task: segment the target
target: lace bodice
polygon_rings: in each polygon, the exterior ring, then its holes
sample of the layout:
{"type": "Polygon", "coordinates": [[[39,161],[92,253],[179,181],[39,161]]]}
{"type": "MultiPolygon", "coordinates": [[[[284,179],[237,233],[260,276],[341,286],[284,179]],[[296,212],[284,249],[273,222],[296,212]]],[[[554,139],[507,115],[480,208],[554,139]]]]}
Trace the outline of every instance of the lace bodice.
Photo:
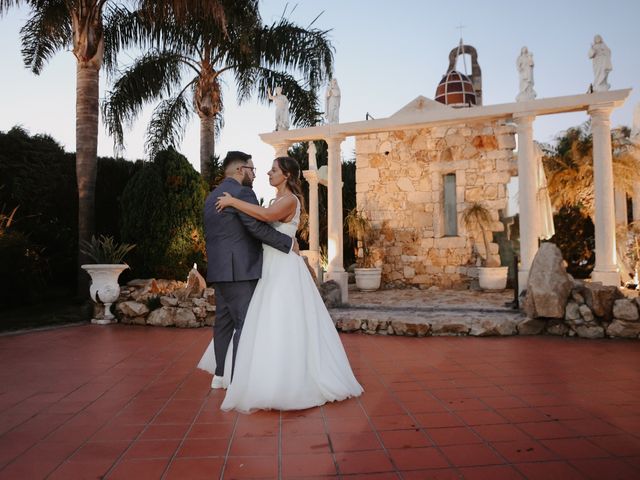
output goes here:
{"type": "MultiPolygon", "coordinates": [[[[272,222],[271,224],[274,228],[280,232],[293,237],[295,235],[299,225],[301,209],[300,206],[300,202],[298,198],[294,197],[296,200],[296,210],[294,215],[292,219],[288,222],[272,222]]],[[[285,197],[281,197],[281,198],[273,200],[272,204],[280,200],[285,197]]]]}

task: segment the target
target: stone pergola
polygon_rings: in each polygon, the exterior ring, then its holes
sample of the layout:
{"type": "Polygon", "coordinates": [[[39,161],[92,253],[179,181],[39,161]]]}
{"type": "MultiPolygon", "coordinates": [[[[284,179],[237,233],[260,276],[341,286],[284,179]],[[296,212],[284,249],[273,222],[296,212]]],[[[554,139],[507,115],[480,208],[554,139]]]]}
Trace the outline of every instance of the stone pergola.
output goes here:
{"type": "MultiPolygon", "coordinates": [[[[536,203],[536,166],[533,135],[533,122],[537,116],[580,111],[585,111],[591,116],[593,140],[596,263],[591,280],[601,282],[605,285],[619,285],[619,279],[616,254],[615,225],[616,221],[613,178],[610,117],[613,110],[623,105],[632,89],[624,89],[595,93],[547,98],[503,104],[465,108],[449,108],[420,109],[397,116],[374,120],[325,125],[293,130],[260,134],[261,139],[274,147],[276,156],[285,156],[292,143],[319,140],[325,140],[328,145],[328,270],[325,278],[336,280],[342,287],[343,301],[347,302],[347,276],[343,264],[343,247],[342,188],[340,146],[346,137],[393,131],[428,128],[493,120],[510,121],[516,123],[518,144],[519,207],[520,223],[520,263],[518,278],[520,291],[526,288],[530,268],[538,247],[539,218],[536,203]]],[[[316,251],[312,264],[317,262],[319,248],[317,194],[318,176],[315,167],[315,151],[310,162],[310,170],[303,172],[310,185],[310,250],[316,251]]]]}

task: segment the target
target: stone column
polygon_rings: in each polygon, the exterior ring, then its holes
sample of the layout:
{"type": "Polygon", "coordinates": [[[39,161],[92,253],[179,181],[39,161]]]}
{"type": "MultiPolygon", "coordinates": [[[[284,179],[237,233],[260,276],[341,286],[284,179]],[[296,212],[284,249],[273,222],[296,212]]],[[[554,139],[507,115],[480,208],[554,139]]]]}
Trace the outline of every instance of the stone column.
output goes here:
{"type": "Polygon", "coordinates": [[[633,186],[633,196],[632,205],[633,221],[636,222],[640,221],[640,182],[635,182],[633,186]]]}
{"type": "Polygon", "coordinates": [[[592,120],[594,185],[595,221],[595,266],[591,276],[593,281],[599,281],[606,285],[620,286],[619,272],[617,266],[615,227],[614,196],[610,118],[613,105],[596,105],[590,107],[588,111],[592,120]]]}
{"type": "Polygon", "coordinates": [[[537,206],[537,188],[536,184],[537,172],[537,167],[533,139],[533,123],[535,116],[529,113],[513,115],[517,126],[518,148],[518,171],[519,189],[518,193],[519,207],[520,241],[520,265],[518,273],[518,279],[519,293],[526,289],[528,282],[528,277],[531,266],[538,249],[539,221],[539,212],[537,206]]]}
{"type": "Polygon", "coordinates": [[[333,136],[326,139],[328,146],[328,264],[328,271],[326,277],[327,280],[335,280],[341,287],[343,304],[348,301],[348,274],[345,272],[343,264],[343,233],[342,200],[341,156],[340,147],[344,137],[338,136],[333,136]]]}
{"type": "Polygon", "coordinates": [[[303,174],[309,185],[308,225],[309,233],[309,262],[319,281],[321,280],[320,276],[319,233],[319,217],[318,194],[318,176],[316,158],[316,149],[313,141],[310,141],[308,146],[309,170],[305,170],[303,174]]]}
{"type": "Polygon", "coordinates": [[[615,221],[616,225],[627,225],[627,200],[626,193],[624,190],[614,187],[614,199],[615,221]]]}

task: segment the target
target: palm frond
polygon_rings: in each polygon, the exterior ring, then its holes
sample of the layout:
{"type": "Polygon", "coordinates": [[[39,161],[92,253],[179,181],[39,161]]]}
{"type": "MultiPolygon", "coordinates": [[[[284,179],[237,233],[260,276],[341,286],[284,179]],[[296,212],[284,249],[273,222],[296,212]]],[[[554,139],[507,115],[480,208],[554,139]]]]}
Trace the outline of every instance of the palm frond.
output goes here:
{"type": "Polygon", "coordinates": [[[271,69],[284,70],[294,70],[302,75],[304,81],[312,89],[316,89],[322,85],[330,75],[333,67],[333,50],[328,39],[328,31],[316,29],[308,30],[294,24],[286,19],[281,19],[278,23],[264,27],[257,32],[254,51],[263,67],[271,69]]]}
{"type": "Polygon", "coordinates": [[[124,137],[123,124],[130,124],[135,120],[145,104],[159,98],[164,95],[171,95],[173,90],[177,88],[182,77],[184,65],[182,55],[169,51],[151,51],[141,57],[128,69],[121,76],[115,83],[112,91],[108,93],[107,99],[102,105],[103,120],[109,134],[113,136],[116,148],[122,148],[124,144],[124,137]]]}
{"type": "Polygon", "coordinates": [[[145,144],[145,148],[152,159],[157,152],[167,147],[171,146],[175,147],[180,143],[183,137],[185,129],[192,112],[185,97],[185,89],[183,89],[180,94],[173,98],[164,100],[155,108],[147,130],[147,138],[145,144]]]}
{"type": "Polygon", "coordinates": [[[25,66],[36,74],[40,73],[44,65],[57,51],[70,45],[73,37],[70,13],[66,2],[62,0],[52,0],[45,2],[32,2],[32,14],[21,29],[22,53],[25,66]]]}
{"type": "Polygon", "coordinates": [[[238,102],[246,100],[256,89],[260,100],[264,102],[268,101],[267,90],[273,90],[276,86],[280,86],[290,102],[290,112],[292,124],[303,127],[316,125],[321,117],[321,113],[318,109],[318,99],[315,91],[304,89],[294,77],[286,73],[279,72],[264,68],[257,68],[250,71],[250,75],[236,70],[236,82],[238,90],[238,102]]]}
{"type": "Polygon", "coordinates": [[[4,15],[8,10],[15,7],[19,7],[22,5],[27,3],[27,1],[15,0],[0,0],[0,15],[4,15]]]}

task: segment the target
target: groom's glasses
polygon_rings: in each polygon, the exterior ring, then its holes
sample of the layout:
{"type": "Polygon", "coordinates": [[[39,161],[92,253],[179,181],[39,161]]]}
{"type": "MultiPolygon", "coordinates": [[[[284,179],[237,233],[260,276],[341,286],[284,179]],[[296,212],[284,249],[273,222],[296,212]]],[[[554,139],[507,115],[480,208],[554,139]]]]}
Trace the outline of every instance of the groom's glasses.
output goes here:
{"type": "Polygon", "coordinates": [[[250,169],[255,176],[256,173],[256,168],[254,167],[247,166],[243,166],[240,168],[249,169],[250,169]]]}

